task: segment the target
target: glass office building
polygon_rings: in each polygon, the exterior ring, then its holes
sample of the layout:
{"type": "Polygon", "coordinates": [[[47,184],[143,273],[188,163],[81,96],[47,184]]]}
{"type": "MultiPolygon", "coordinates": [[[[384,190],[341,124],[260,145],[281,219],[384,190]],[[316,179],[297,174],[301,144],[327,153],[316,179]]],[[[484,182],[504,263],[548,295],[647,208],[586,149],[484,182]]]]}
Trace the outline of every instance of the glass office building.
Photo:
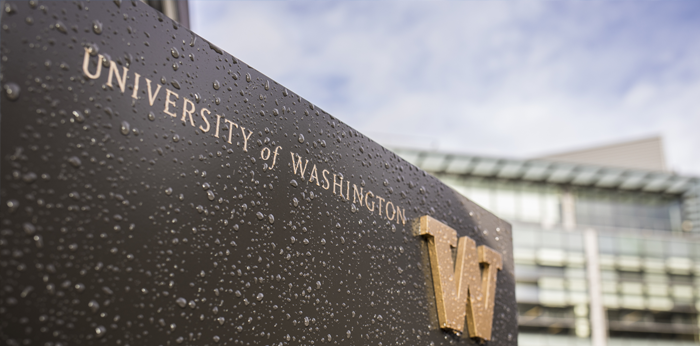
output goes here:
{"type": "MultiPolygon", "coordinates": [[[[650,166],[635,167],[634,162],[615,165],[595,164],[596,158],[558,157],[554,159],[516,160],[394,148],[406,160],[431,173],[456,190],[512,224],[519,314],[519,342],[520,346],[573,345],[696,345],[699,339],[700,279],[700,240],[699,179],[665,171],[663,162],[650,166]]],[[[628,159],[636,155],[641,159],[649,159],[642,145],[635,154],[612,146],[601,155],[618,154],[628,159]]]]}

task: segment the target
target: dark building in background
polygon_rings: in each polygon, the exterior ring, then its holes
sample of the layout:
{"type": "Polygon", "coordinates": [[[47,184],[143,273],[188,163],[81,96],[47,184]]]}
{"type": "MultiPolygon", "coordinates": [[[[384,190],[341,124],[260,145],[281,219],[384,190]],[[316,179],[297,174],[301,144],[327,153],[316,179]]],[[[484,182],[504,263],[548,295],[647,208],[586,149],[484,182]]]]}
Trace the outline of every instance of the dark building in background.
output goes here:
{"type": "Polygon", "coordinates": [[[188,0],[165,0],[161,1],[147,0],[143,1],[143,2],[163,13],[168,17],[176,21],[186,28],[190,29],[189,12],[188,0]]]}

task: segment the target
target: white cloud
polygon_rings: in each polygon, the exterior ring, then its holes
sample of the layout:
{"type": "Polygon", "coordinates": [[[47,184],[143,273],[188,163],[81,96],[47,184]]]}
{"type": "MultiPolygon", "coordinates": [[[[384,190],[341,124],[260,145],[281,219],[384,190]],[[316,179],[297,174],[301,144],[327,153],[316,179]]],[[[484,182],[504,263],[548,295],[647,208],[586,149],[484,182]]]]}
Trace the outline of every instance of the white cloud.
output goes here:
{"type": "Polygon", "coordinates": [[[524,157],[659,134],[664,135],[669,166],[685,173],[700,174],[700,157],[694,148],[700,147],[700,136],[695,135],[700,124],[700,25],[700,2],[611,2],[527,1],[513,2],[463,1],[459,2],[427,1],[393,2],[344,1],[192,2],[194,31],[356,128],[379,140],[422,138],[425,144],[439,139],[441,149],[511,157],[524,157]]]}

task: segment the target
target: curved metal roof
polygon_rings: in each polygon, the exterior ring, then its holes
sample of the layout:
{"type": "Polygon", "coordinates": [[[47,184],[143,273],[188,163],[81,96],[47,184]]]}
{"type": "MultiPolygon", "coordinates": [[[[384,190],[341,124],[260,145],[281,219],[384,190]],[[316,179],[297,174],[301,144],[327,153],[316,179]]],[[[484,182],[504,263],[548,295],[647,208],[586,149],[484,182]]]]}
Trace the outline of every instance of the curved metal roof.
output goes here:
{"type": "Polygon", "coordinates": [[[542,159],[524,160],[478,156],[412,149],[396,149],[392,150],[409,162],[426,171],[436,174],[451,174],[468,177],[481,177],[507,180],[587,187],[594,187],[632,191],[673,194],[683,194],[699,184],[700,177],[682,176],[672,173],[654,171],[549,161],[542,159]]]}

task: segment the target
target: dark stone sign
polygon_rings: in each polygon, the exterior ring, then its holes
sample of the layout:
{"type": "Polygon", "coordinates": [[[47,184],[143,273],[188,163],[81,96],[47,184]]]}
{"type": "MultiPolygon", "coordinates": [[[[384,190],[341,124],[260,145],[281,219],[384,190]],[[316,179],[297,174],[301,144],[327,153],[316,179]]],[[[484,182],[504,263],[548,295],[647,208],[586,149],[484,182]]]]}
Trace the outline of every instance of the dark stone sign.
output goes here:
{"type": "Polygon", "coordinates": [[[514,345],[517,341],[511,226],[298,95],[138,1],[60,2],[3,2],[2,6],[1,75],[0,341],[8,345],[216,345],[475,345],[514,345]]]}

